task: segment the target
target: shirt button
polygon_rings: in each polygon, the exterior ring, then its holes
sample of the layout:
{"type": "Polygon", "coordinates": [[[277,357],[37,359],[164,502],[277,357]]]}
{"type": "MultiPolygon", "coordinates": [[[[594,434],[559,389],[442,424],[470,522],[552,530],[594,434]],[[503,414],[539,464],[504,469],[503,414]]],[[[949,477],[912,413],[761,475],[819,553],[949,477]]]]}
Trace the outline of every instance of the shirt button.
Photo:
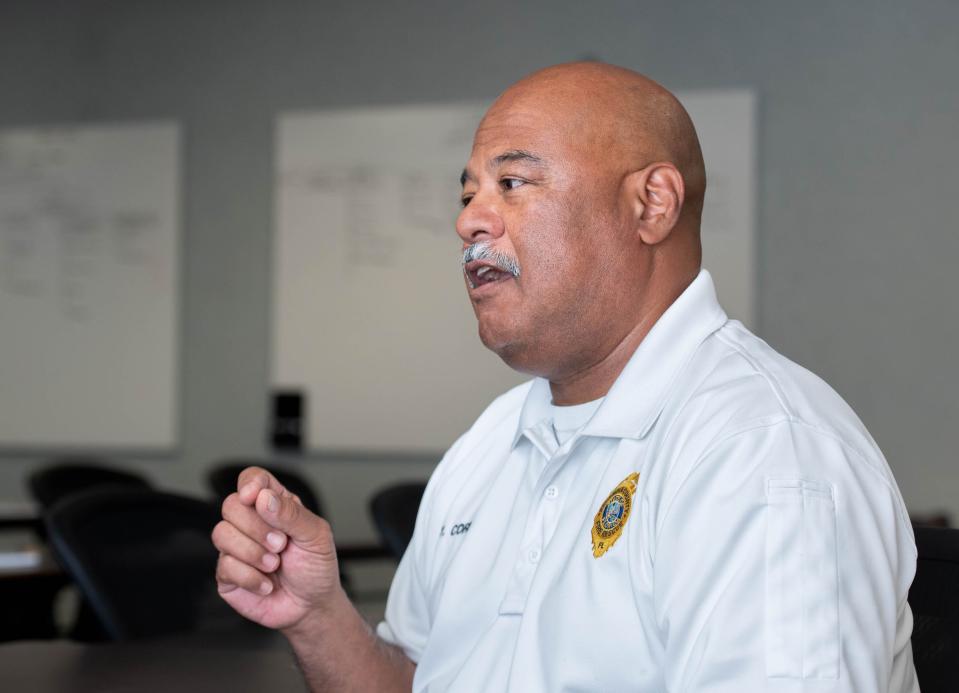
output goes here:
{"type": "Polygon", "coordinates": [[[559,489],[555,486],[550,486],[546,488],[544,495],[548,499],[553,499],[557,498],[559,494],[559,489]]]}
{"type": "Polygon", "coordinates": [[[534,564],[538,562],[541,556],[541,552],[537,549],[533,548],[528,553],[528,558],[529,562],[534,564]]]}

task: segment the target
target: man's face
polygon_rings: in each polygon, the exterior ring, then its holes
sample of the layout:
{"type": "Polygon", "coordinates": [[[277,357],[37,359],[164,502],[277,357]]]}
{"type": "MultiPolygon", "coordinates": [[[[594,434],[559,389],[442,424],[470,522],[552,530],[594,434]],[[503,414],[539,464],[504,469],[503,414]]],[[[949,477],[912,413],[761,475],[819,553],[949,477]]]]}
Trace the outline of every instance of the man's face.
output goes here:
{"type": "Polygon", "coordinates": [[[471,156],[464,173],[463,208],[456,225],[465,249],[480,242],[494,255],[469,253],[467,259],[484,256],[490,259],[471,260],[463,267],[482,342],[516,370],[549,377],[559,374],[588,356],[602,338],[594,332],[602,329],[611,318],[610,288],[615,285],[618,248],[622,247],[623,212],[615,167],[607,164],[601,133],[594,134],[572,114],[534,100],[508,97],[492,107],[477,131],[471,156]],[[507,271],[502,259],[514,259],[519,273],[507,271]]]}

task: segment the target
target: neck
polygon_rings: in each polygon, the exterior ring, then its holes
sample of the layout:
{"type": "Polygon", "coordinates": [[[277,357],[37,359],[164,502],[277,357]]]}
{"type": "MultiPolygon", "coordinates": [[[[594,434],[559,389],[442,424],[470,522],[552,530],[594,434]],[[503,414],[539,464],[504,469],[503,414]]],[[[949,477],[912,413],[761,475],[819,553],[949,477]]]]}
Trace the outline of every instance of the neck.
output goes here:
{"type": "Polygon", "coordinates": [[[561,375],[550,377],[550,384],[553,403],[562,406],[567,406],[585,403],[605,396],[639,346],[662,315],[695,278],[694,274],[689,280],[662,294],[652,306],[643,310],[639,318],[628,332],[611,347],[595,358],[561,375]]]}
{"type": "Polygon", "coordinates": [[[567,406],[585,403],[605,396],[658,317],[639,323],[602,358],[568,375],[550,379],[550,384],[553,404],[567,406]]]}

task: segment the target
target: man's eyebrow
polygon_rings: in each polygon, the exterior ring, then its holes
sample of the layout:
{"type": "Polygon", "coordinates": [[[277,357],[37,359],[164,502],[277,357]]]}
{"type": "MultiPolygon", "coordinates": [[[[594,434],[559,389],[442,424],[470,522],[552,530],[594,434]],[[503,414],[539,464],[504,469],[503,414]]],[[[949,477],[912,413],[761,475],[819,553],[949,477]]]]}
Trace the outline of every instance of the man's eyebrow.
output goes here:
{"type": "MultiPolygon", "coordinates": [[[[487,167],[493,169],[505,163],[518,161],[540,167],[545,166],[546,162],[540,157],[528,151],[516,149],[509,150],[492,158],[487,167]]],[[[460,183],[462,187],[466,182],[474,178],[464,167],[460,177],[460,183]]]]}
{"type": "Polygon", "coordinates": [[[494,168],[504,163],[511,162],[520,161],[538,166],[545,166],[545,161],[540,157],[528,151],[516,149],[507,151],[494,157],[490,162],[490,167],[494,168]]]}

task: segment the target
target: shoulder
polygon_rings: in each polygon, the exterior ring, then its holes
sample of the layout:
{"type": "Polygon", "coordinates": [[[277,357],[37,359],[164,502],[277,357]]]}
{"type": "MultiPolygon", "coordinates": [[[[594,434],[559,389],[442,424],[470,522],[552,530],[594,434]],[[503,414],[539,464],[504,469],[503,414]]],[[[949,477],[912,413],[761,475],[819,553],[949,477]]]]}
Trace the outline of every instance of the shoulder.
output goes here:
{"type": "Polygon", "coordinates": [[[783,356],[739,324],[731,321],[704,342],[679,379],[651,436],[644,500],[648,503],[655,537],[669,526],[674,531],[688,531],[694,527],[712,527],[726,519],[762,517],[761,510],[783,500],[825,499],[843,532],[863,532],[862,527],[876,518],[888,518],[897,529],[889,539],[890,546],[901,540],[903,555],[914,555],[908,513],[887,461],[857,415],[835,390],[816,375],[783,356]]]}
{"type": "Polygon", "coordinates": [[[799,431],[801,435],[835,439],[851,449],[856,456],[866,459],[881,457],[877,446],[857,415],[835,390],[815,374],[780,354],[737,322],[731,321],[705,341],[679,381],[664,412],[668,429],[663,434],[674,438],[691,429],[703,432],[700,442],[702,454],[731,437],[755,434],[776,424],[799,431]]]}
{"type": "Polygon", "coordinates": [[[819,377],[780,354],[738,323],[732,320],[705,341],[678,380],[663,411],[661,420],[651,433],[656,467],[653,475],[660,478],[659,490],[670,497],[691,481],[709,480],[708,488],[723,488],[727,483],[742,483],[750,476],[764,488],[766,481],[775,477],[820,479],[847,488],[851,485],[885,489],[902,509],[898,489],[883,455],[859,418],[839,394],[819,377]]]}

